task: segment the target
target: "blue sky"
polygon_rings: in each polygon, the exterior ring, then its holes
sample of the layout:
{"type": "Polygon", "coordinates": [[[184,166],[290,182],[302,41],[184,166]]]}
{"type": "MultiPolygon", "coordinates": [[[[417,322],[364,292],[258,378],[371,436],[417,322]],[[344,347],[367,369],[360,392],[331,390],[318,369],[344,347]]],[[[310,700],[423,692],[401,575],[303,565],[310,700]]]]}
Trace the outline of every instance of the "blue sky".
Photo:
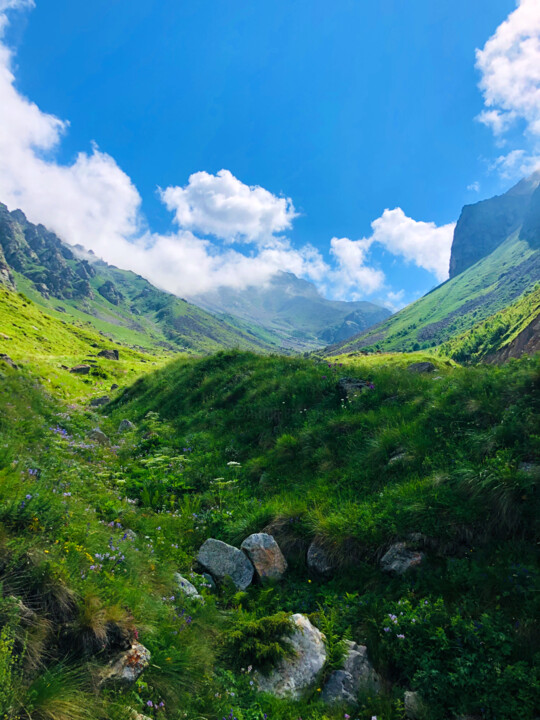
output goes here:
{"type": "MultiPolygon", "coordinates": [[[[475,60],[475,48],[482,48],[516,7],[514,0],[388,0],[370,3],[353,0],[204,1],[100,0],[84,3],[61,0],[0,0],[5,21],[3,44],[11,55],[3,63],[13,74],[11,101],[21,103],[4,135],[43,121],[53,139],[20,141],[40,161],[59,170],[56,195],[33,177],[1,166],[0,200],[19,203],[31,218],[50,225],[69,242],[83,241],[109,260],[148,274],[159,285],[184,295],[206,289],[184,278],[180,265],[208,274],[208,282],[245,283],[250,276],[263,280],[265,270],[282,266],[312,278],[328,295],[403,304],[431,288],[443,278],[441,264],[447,256],[452,227],[463,205],[504,191],[535,162],[538,135],[530,107],[522,108],[494,78],[486,89],[477,86],[493,72],[490,56],[482,69],[475,60]],[[217,219],[205,191],[234,202],[237,192],[249,206],[242,216],[217,219]],[[101,183],[91,209],[81,204],[79,219],[75,218],[77,199],[97,173],[101,183]],[[482,123],[476,119],[485,109],[501,108],[510,121],[482,123]],[[174,272],[174,243],[182,244],[176,276],[174,272]],[[74,217],[62,221],[62,195],[74,217]],[[107,206],[117,194],[123,216],[107,206]],[[267,195],[254,197],[246,186],[265,188],[267,195]],[[102,228],[94,217],[102,209],[108,220],[102,228]],[[237,254],[258,260],[251,269],[237,254]],[[257,220],[260,232],[241,225],[257,220]],[[232,175],[224,180],[216,175],[224,168],[232,175]],[[50,114],[69,124],[55,126],[50,114]],[[382,215],[400,207],[402,214],[382,215]],[[146,264],[144,250],[154,249],[146,264]],[[168,199],[158,189],[171,188],[168,199]],[[381,219],[373,237],[372,222],[381,219]]],[[[525,41],[518,16],[512,39],[493,48],[494,57],[525,41]]],[[[538,17],[533,0],[521,0],[522,24],[538,17]]],[[[540,29],[533,25],[531,36],[538,39],[540,29]]]]}

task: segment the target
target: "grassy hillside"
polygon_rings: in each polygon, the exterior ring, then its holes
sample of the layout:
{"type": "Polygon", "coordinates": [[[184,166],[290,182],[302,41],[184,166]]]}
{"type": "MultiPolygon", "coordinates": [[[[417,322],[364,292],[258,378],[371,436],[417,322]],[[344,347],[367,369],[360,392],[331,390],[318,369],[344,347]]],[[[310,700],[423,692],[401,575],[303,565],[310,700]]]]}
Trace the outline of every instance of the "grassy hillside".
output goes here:
{"type": "Polygon", "coordinates": [[[88,323],[76,325],[60,318],[66,317],[58,313],[56,317],[45,312],[23,295],[0,287],[0,354],[6,354],[16,363],[31,371],[46,383],[50,391],[60,398],[75,400],[84,399],[109,393],[112,384],[124,386],[134,381],[139,375],[159,366],[172,357],[173,353],[163,350],[158,354],[140,351],[112,341],[92,328],[88,323]],[[73,375],[68,370],[75,365],[89,363],[93,367],[88,375],[73,375]],[[119,361],[98,357],[102,349],[116,349],[119,353],[119,361]]]}
{"type": "Polygon", "coordinates": [[[488,360],[496,353],[500,353],[514,342],[518,336],[540,316],[540,285],[537,285],[532,291],[524,294],[514,303],[475,326],[465,333],[443,344],[439,349],[439,354],[449,357],[461,363],[488,360]]]}
{"type": "Polygon", "coordinates": [[[136,381],[101,415],[67,408],[45,392],[29,371],[0,366],[0,482],[1,562],[0,717],[59,720],[106,718],[127,720],[135,710],[161,720],[237,718],[241,720],[335,720],[348,716],[365,720],[402,720],[404,690],[420,691],[432,720],[471,714],[491,720],[532,719],[538,714],[539,579],[536,546],[539,513],[538,468],[539,360],[518,360],[504,367],[459,368],[444,360],[432,375],[415,375],[402,366],[413,358],[353,358],[351,365],[233,352],[202,359],[180,359],[136,381]],[[279,656],[278,630],[290,612],[304,612],[325,632],[332,662],[339,658],[342,637],[364,642],[385,683],[381,696],[360,696],[355,707],[325,707],[316,692],[295,703],[257,694],[245,668],[279,656]],[[174,588],[173,572],[189,575],[198,546],[210,536],[238,544],[248,533],[265,528],[276,536],[291,565],[284,581],[238,593],[224,587],[215,597],[204,588],[205,606],[182,597],[174,588]],[[153,652],[151,664],[135,685],[96,690],[97,673],[127,639],[136,637],[153,652]],[[428,559],[417,572],[391,579],[379,569],[379,559],[390,543],[415,533],[428,559]],[[337,568],[327,580],[310,575],[306,567],[306,548],[313,537],[325,544],[337,568]],[[336,385],[342,375],[365,379],[371,385],[346,400],[336,385]],[[97,423],[112,439],[112,447],[101,447],[87,437],[97,423]],[[119,435],[118,422],[130,417],[137,429],[119,435]]]}
{"type": "Polygon", "coordinates": [[[511,304],[525,292],[533,288],[540,276],[540,251],[533,249],[515,233],[490,255],[394,315],[389,319],[364,333],[327,350],[329,356],[360,349],[372,350],[376,349],[400,351],[409,351],[435,347],[470,329],[483,320],[511,304]]]}
{"type": "Polygon", "coordinates": [[[231,325],[185,300],[158,289],[136,274],[110,266],[82,248],[72,248],[43,226],[30,223],[20,210],[11,212],[0,202],[0,282],[7,287],[14,286],[48,311],[87,323],[116,340],[153,351],[160,348],[199,354],[234,347],[257,350],[277,347],[277,343],[268,340],[267,335],[246,323],[241,327],[231,325]]]}

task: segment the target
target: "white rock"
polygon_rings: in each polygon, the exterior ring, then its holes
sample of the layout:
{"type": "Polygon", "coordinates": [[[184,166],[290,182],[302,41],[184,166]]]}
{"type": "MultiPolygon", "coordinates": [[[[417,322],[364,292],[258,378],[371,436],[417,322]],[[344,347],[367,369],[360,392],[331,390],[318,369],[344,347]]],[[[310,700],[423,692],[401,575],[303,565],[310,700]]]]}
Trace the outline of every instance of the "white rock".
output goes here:
{"type": "Polygon", "coordinates": [[[203,599],[199,593],[196,587],[179,573],[175,573],[174,577],[178,587],[179,591],[188,597],[197,599],[202,601],[203,599]]]}
{"type": "Polygon", "coordinates": [[[150,657],[150,653],[148,649],[138,642],[134,642],[129,649],[116,658],[112,660],[102,673],[101,684],[108,682],[133,683],[149,665],[150,657]]]}
{"type": "Polygon", "coordinates": [[[257,672],[255,676],[260,691],[270,693],[277,697],[289,697],[293,699],[299,699],[315,682],[326,661],[326,651],[323,634],[311,624],[307,617],[301,614],[293,614],[290,619],[296,627],[293,633],[288,639],[293,649],[294,654],[290,657],[282,659],[274,669],[266,677],[257,672]]]}

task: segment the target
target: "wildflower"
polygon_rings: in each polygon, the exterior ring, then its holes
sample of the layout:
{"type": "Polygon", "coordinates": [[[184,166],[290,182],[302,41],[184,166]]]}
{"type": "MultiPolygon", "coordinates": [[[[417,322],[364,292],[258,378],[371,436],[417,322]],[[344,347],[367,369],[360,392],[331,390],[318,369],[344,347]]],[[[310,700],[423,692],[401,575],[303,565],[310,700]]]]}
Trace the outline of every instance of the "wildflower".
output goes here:
{"type": "Polygon", "coordinates": [[[389,627],[385,627],[384,630],[384,632],[390,632],[390,628],[389,627]]]}
{"type": "Polygon", "coordinates": [[[148,700],[146,704],[147,706],[151,708],[153,707],[153,703],[152,700],[148,700]]]}
{"type": "Polygon", "coordinates": [[[32,495],[30,494],[28,494],[25,496],[27,500],[31,500],[32,499],[32,495]]]}
{"type": "Polygon", "coordinates": [[[345,713],[344,715],[344,719],[347,720],[351,719],[350,718],[350,715],[349,715],[345,713]]]}
{"type": "Polygon", "coordinates": [[[404,639],[405,637],[405,635],[403,634],[397,634],[396,637],[400,639],[404,639]]]}

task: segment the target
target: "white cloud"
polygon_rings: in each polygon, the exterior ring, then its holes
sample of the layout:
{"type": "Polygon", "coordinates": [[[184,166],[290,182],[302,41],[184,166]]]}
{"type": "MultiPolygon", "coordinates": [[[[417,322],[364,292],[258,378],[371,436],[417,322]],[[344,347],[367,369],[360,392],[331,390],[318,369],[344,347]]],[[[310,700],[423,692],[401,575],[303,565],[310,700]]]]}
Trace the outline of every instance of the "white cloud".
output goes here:
{"type": "Polygon", "coordinates": [[[498,171],[502,177],[509,179],[519,177],[528,176],[540,168],[540,155],[531,152],[529,153],[522,149],[517,149],[498,157],[490,164],[489,169],[498,171]]]}
{"type": "Polygon", "coordinates": [[[192,174],[187,185],[183,187],[169,187],[161,193],[168,210],[174,211],[176,221],[182,228],[205,234],[210,234],[227,241],[242,240],[267,244],[274,235],[290,228],[296,215],[291,199],[276,196],[260,186],[248,186],[236,178],[230,171],[222,169],[215,176],[203,171],[192,174]]]}
{"type": "Polygon", "coordinates": [[[331,241],[331,253],[337,262],[337,267],[333,274],[333,283],[336,297],[344,297],[351,296],[354,300],[370,294],[384,286],[385,276],[382,271],[367,264],[370,242],[364,239],[355,241],[345,238],[338,238],[334,237],[331,241]]]}
{"type": "MultiPolygon", "coordinates": [[[[480,87],[482,91],[486,108],[477,118],[490,128],[499,139],[518,121],[524,122],[526,132],[533,147],[532,154],[539,153],[534,149],[540,142],[540,2],[536,0],[519,0],[518,6],[498,28],[482,49],[476,50],[476,65],[481,74],[480,87]]],[[[524,157],[530,153],[523,151],[523,162],[515,168],[517,173],[526,172],[531,162],[524,157]]],[[[509,164],[502,162],[501,169],[508,174],[509,164]]]]}
{"type": "MultiPolygon", "coordinates": [[[[401,207],[392,210],[386,209],[381,216],[371,223],[372,236],[355,241],[348,238],[332,238],[331,243],[331,253],[337,262],[337,268],[330,273],[335,289],[335,294],[339,297],[351,296],[355,299],[375,292],[385,287],[385,274],[371,264],[370,251],[373,245],[377,244],[391,253],[434,274],[439,282],[448,278],[450,254],[455,223],[439,226],[432,222],[417,221],[406,216],[401,207]]],[[[398,299],[399,294],[390,292],[387,296],[389,304],[394,306],[398,299]]]]}
{"type": "Polygon", "coordinates": [[[455,223],[438,226],[433,222],[417,221],[406,216],[402,209],[398,207],[392,210],[386,209],[381,217],[372,222],[373,233],[370,239],[370,243],[378,243],[392,253],[434,274],[439,281],[445,280],[448,276],[450,253],[455,223]]]}
{"type": "Polygon", "coordinates": [[[480,183],[477,181],[475,181],[467,186],[467,190],[470,191],[478,193],[480,190],[480,183]]]}

